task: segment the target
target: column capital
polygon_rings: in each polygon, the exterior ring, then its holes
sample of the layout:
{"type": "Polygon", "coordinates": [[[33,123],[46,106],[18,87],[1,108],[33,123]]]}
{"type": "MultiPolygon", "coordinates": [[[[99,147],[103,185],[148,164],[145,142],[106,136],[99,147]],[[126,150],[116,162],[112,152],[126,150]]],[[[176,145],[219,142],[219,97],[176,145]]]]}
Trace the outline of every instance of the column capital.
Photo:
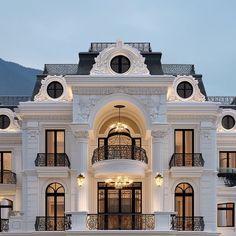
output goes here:
{"type": "Polygon", "coordinates": [[[170,129],[169,125],[163,125],[159,126],[160,125],[153,127],[152,131],[151,129],[151,134],[153,138],[163,138],[167,135],[169,134],[170,130],[170,129]]]}
{"type": "Polygon", "coordinates": [[[71,124],[70,127],[72,131],[72,132],[76,138],[82,138],[87,139],[89,136],[88,126],[87,125],[75,124],[71,124]]]}

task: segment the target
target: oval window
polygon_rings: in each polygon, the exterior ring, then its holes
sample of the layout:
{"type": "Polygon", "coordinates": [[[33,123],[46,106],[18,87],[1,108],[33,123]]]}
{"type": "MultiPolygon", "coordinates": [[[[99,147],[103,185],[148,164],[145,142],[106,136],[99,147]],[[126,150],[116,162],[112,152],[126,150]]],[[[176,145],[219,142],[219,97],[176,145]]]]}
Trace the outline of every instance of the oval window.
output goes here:
{"type": "Polygon", "coordinates": [[[55,99],[60,97],[63,93],[63,88],[62,84],[56,81],[52,82],[48,85],[47,90],[48,95],[52,98],[55,99]]]}
{"type": "Polygon", "coordinates": [[[180,97],[185,99],[190,97],[193,93],[193,89],[192,85],[188,82],[184,81],[184,82],[179,83],[177,87],[177,92],[180,97]]]}
{"type": "Polygon", "coordinates": [[[0,115],[0,129],[7,129],[10,125],[10,118],[6,115],[0,115]]]}
{"type": "Polygon", "coordinates": [[[110,65],[112,70],[117,73],[121,74],[127,72],[129,70],[130,66],[130,61],[127,57],[120,55],[115,57],[111,60],[111,61],[110,65]]]}
{"type": "Polygon", "coordinates": [[[225,129],[229,129],[228,130],[233,128],[235,125],[235,120],[232,116],[228,115],[227,115],[223,117],[222,120],[222,125],[225,129]]]}

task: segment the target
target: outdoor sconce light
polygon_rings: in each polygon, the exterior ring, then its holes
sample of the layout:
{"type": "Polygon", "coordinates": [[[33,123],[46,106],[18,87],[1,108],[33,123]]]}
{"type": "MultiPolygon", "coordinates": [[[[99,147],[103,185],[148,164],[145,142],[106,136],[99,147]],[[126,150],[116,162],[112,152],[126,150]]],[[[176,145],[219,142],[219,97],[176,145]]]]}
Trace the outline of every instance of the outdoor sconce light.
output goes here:
{"type": "Polygon", "coordinates": [[[83,174],[79,174],[77,177],[77,183],[80,188],[84,183],[85,177],[83,174]]]}
{"type": "Polygon", "coordinates": [[[155,176],[155,180],[156,184],[158,187],[162,186],[163,182],[163,176],[159,173],[155,176]]]}

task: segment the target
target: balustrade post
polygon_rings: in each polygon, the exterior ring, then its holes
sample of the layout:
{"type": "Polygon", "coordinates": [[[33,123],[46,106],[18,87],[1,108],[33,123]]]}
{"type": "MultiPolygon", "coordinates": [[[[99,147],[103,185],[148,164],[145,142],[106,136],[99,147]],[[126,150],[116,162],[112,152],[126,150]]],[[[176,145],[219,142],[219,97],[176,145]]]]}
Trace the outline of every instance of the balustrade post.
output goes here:
{"type": "Polygon", "coordinates": [[[155,218],[155,230],[158,231],[170,231],[171,227],[171,215],[175,214],[175,212],[161,212],[157,211],[159,212],[154,212],[155,218]]]}
{"type": "Polygon", "coordinates": [[[88,230],[87,227],[87,211],[79,211],[77,212],[68,212],[65,214],[70,214],[71,216],[71,230],[74,231],[84,231],[88,230]]]}

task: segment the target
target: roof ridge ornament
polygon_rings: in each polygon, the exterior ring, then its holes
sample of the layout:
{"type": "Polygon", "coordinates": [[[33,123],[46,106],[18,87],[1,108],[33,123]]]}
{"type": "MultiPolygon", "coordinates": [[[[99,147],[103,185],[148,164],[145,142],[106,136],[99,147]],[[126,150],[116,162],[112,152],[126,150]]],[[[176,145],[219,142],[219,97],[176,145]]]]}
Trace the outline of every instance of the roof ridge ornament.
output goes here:
{"type": "Polygon", "coordinates": [[[116,44],[112,44],[108,47],[101,51],[97,57],[95,59],[95,63],[92,68],[90,72],[90,75],[114,75],[118,76],[125,75],[142,75],[146,76],[151,74],[150,73],[148,69],[146,64],[144,63],[145,59],[141,54],[139,50],[129,45],[124,43],[122,40],[118,39],[116,42],[116,44]],[[125,73],[121,73],[121,74],[115,72],[111,67],[111,63],[112,59],[117,56],[123,56],[127,58],[130,62],[130,67],[125,73]]]}

